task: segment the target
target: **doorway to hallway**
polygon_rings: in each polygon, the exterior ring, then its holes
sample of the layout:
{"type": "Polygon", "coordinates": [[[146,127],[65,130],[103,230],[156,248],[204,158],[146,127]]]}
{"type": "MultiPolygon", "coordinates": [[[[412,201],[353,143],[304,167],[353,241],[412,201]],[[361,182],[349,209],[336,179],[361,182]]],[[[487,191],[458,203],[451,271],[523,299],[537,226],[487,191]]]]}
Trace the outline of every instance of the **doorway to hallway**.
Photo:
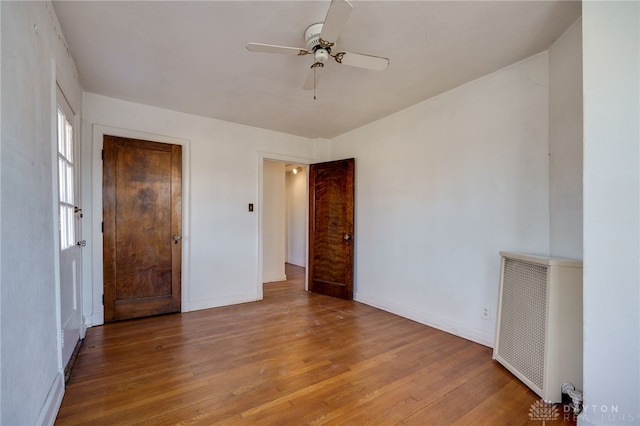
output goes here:
{"type": "Polygon", "coordinates": [[[303,272],[306,265],[307,243],[307,187],[306,166],[282,161],[276,161],[265,159],[263,163],[263,174],[262,185],[263,193],[261,209],[262,223],[262,283],[282,281],[288,279],[288,264],[299,267],[303,272]]]}

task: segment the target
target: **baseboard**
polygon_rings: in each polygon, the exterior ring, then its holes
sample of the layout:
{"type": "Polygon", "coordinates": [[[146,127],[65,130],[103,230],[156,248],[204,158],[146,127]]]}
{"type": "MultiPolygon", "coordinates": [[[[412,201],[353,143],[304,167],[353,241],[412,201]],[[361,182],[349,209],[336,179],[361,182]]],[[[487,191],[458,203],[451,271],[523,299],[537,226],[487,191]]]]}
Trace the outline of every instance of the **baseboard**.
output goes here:
{"type": "Polygon", "coordinates": [[[104,312],[101,308],[100,310],[91,314],[90,319],[91,323],[86,325],[89,326],[87,327],[100,325],[104,324],[104,312]]]}
{"type": "Polygon", "coordinates": [[[306,268],[306,261],[303,259],[289,259],[288,258],[287,263],[297,266],[306,268]]]}
{"type": "Polygon", "coordinates": [[[287,278],[286,274],[275,274],[273,275],[264,275],[263,278],[263,283],[285,281],[287,278]]]}
{"type": "Polygon", "coordinates": [[[58,372],[55,377],[44,404],[38,417],[38,425],[49,426],[54,425],[64,394],[64,377],[62,372],[58,372]]]}
{"type": "Polygon", "coordinates": [[[382,299],[369,295],[358,292],[354,299],[359,302],[372,306],[403,317],[440,330],[491,348],[493,345],[493,336],[480,330],[465,326],[465,325],[435,316],[428,313],[419,311],[382,299]]]}
{"type": "Polygon", "coordinates": [[[190,311],[195,311],[200,310],[220,307],[244,303],[253,302],[259,300],[254,293],[250,295],[244,295],[235,297],[223,298],[201,300],[191,301],[188,302],[190,311]]]}

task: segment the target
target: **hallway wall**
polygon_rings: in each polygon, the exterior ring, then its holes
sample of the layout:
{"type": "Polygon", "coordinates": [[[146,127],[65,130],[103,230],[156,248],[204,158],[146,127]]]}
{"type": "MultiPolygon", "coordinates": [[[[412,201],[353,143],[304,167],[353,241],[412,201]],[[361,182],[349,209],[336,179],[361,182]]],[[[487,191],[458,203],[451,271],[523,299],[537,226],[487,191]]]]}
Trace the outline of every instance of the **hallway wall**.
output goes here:
{"type": "Polygon", "coordinates": [[[263,242],[263,283],[286,280],[285,268],[286,256],[286,204],[285,163],[272,161],[264,161],[263,168],[263,224],[262,228],[263,242]]]}
{"type": "Polygon", "coordinates": [[[287,262],[296,265],[306,267],[307,261],[306,257],[307,253],[306,241],[307,237],[307,168],[302,166],[296,175],[291,172],[286,172],[287,216],[287,262]]]}

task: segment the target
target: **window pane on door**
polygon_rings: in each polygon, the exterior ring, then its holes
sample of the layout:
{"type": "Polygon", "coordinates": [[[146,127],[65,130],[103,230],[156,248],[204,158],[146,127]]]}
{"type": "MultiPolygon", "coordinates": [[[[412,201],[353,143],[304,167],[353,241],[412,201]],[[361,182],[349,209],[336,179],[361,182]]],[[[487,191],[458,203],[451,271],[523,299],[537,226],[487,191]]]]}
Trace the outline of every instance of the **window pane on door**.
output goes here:
{"type": "Polygon", "coordinates": [[[74,216],[75,214],[74,199],[75,187],[74,183],[73,156],[73,137],[72,126],[64,113],[59,106],[57,112],[58,162],[59,196],[60,215],[59,219],[60,223],[60,242],[62,250],[74,246],[75,236],[74,216]]]}

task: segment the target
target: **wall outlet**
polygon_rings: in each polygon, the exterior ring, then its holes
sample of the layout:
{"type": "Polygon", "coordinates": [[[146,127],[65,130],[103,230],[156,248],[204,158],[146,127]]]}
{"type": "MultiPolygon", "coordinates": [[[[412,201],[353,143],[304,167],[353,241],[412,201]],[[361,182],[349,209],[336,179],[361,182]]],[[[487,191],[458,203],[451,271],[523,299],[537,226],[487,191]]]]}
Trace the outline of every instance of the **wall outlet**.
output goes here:
{"type": "Polygon", "coordinates": [[[481,318],[485,320],[490,320],[491,318],[491,312],[489,308],[485,307],[481,307],[481,318]]]}

